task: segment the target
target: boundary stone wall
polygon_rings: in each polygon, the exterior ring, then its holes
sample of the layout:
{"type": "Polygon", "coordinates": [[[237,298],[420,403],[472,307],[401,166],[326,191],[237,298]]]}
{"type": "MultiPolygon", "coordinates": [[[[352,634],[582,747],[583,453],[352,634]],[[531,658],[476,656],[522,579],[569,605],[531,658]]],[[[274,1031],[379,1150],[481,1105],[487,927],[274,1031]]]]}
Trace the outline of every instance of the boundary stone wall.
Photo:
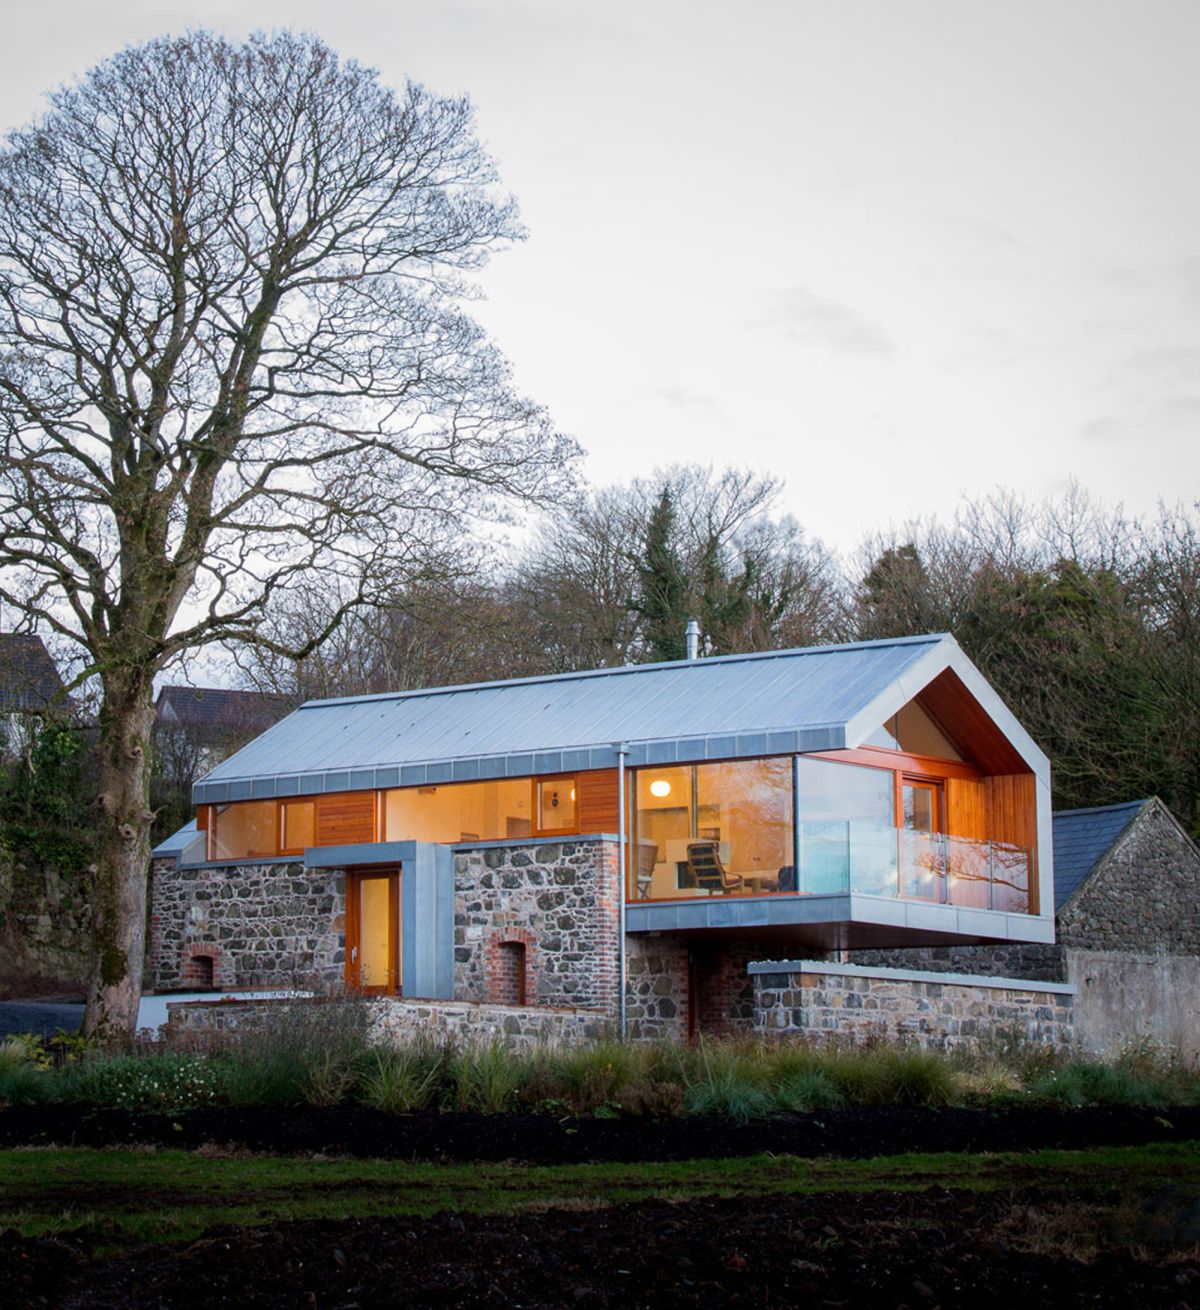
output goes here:
{"type": "MultiPolygon", "coordinates": [[[[520,1050],[539,1046],[580,1044],[612,1034],[612,1027],[604,1016],[594,1011],[545,1007],[511,1007],[443,1001],[378,997],[361,1001],[367,1008],[368,1040],[382,1044],[422,1037],[465,1043],[501,1041],[520,1050]]],[[[167,1003],[168,1021],[163,1034],[170,1045],[187,1048],[219,1046],[222,1040],[239,1031],[248,1032],[285,1022],[291,1007],[311,1005],[328,1006],[328,997],[313,1002],[282,995],[276,1000],[193,1000],[167,1003]]],[[[331,1012],[331,1021],[337,1023],[336,1012],[331,1012]]],[[[313,1016],[318,1025],[322,1016],[313,1016]]]]}
{"type": "Polygon", "coordinates": [[[1070,985],[991,977],[934,973],[808,961],[754,963],[750,967],[755,993],[755,1031],[764,1037],[843,1036],[859,1042],[870,1038],[907,1039],[926,1049],[947,1049],[994,1029],[1017,1029],[1026,1040],[1056,1046],[1070,1046],[1074,1035],[1074,990],[1070,985]]]}

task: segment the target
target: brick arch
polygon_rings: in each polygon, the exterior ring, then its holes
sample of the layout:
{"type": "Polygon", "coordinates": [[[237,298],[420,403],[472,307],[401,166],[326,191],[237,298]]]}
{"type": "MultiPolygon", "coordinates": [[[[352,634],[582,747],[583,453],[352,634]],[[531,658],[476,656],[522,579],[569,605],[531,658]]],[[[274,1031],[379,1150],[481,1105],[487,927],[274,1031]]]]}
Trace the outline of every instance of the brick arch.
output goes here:
{"type": "Polygon", "coordinates": [[[229,985],[228,967],[221,950],[215,943],[198,942],[189,944],[184,948],[181,969],[181,982],[194,987],[217,986],[229,985]]]}
{"type": "Polygon", "coordinates": [[[526,930],[506,929],[494,934],[489,941],[487,951],[487,966],[490,1002],[497,1005],[517,1006],[529,1003],[536,995],[536,966],[537,944],[533,935],[526,930]]]}

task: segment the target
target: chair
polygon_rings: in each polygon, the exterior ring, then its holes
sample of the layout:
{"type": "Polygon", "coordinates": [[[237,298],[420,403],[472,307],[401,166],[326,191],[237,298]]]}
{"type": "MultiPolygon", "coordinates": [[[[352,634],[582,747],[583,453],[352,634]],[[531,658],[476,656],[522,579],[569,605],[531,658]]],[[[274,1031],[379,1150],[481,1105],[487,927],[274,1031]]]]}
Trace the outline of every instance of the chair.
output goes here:
{"type": "Polygon", "coordinates": [[[636,873],[637,895],[639,899],[649,898],[655,868],[659,861],[659,848],[655,843],[639,842],[636,848],[636,873]]]}
{"type": "Polygon", "coordinates": [[[726,894],[743,891],[743,880],[741,876],[727,871],[720,860],[717,841],[706,841],[687,844],[687,861],[689,876],[695,879],[695,884],[699,889],[726,894]]]}

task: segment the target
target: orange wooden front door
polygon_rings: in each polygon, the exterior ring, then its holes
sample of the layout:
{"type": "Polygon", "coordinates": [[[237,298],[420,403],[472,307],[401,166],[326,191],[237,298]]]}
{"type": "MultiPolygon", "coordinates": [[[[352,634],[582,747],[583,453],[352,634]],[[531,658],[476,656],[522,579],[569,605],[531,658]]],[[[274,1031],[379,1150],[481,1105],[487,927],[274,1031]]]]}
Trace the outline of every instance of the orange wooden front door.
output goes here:
{"type": "Polygon", "coordinates": [[[346,978],[349,987],[367,994],[397,994],[399,989],[400,965],[399,940],[399,872],[351,873],[347,875],[347,897],[346,978]]]}

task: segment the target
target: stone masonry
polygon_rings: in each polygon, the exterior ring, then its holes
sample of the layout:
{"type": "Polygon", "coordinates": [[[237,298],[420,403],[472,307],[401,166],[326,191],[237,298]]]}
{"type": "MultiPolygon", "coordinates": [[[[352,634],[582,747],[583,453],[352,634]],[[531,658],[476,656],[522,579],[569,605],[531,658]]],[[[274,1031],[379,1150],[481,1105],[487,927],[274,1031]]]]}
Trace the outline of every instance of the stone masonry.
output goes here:
{"type": "Polygon", "coordinates": [[[685,1040],[688,1034],[687,996],[688,992],[688,946],[686,940],[676,936],[663,935],[645,936],[638,935],[627,937],[626,980],[627,1030],[631,1038],[641,1040],[685,1040]]]}
{"type": "Polygon", "coordinates": [[[764,1037],[837,1036],[859,1041],[871,1038],[906,1039],[928,1049],[947,1049],[992,1030],[1017,1030],[1026,1041],[1067,1047],[1073,1039],[1073,988],[1060,984],[1036,982],[802,961],[789,963],[788,969],[770,973],[771,964],[757,965],[752,972],[756,1012],[755,1031],[764,1037]]]}
{"type": "Polygon", "coordinates": [[[341,981],[345,956],[345,879],[341,871],[311,870],[294,861],[178,868],[173,857],[154,861],[148,959],[149,984],[158,991],[206,983],[207,959],[212,961],[211,983],[218,987],[287,986],[341,981]]]}
{"type": "Polygon", "coordinates": [[[491,1005],[511,997],[509,967],[514,954],[502,948],[523,945],[526,973],[524,992],[527,1006],[593,1010],[615,1020],[618,1010],[618,940],[621,890],[615,841],[567,841],[456,850],[454,921],[455,1000],[491,1005]]]}
{"type": "Polygon", "coordinates": [[[1056,933],[1060,945],[1092,951],[1122,951],[1146,954],[1200,955],[1200,854],[1161,801],[1153,800],[1140,811],[1057,916],[1056,933]]]}
{"type": "MultiPolygon", "coordinates": [[[[593,1010],[499,1006],[443,1001],[410,1000],[387,997],[366,998],[370,1041],[381,1043],[406,1042],[420,1036],[459,1044],[501,1042],[524,1050],[545,1045],[567,1045],[593,1041],[612,1033],[606,1018],[593,1010]]],[[[294,1015],[304,1017],[300,1007],[314,1003],[302,1000],[214,1000],[167,1003],[168,1020],[164,1033],[167,1043],[179,1049],[216,1048],[237,1033],[276,1031],[294,1015]]]]}

